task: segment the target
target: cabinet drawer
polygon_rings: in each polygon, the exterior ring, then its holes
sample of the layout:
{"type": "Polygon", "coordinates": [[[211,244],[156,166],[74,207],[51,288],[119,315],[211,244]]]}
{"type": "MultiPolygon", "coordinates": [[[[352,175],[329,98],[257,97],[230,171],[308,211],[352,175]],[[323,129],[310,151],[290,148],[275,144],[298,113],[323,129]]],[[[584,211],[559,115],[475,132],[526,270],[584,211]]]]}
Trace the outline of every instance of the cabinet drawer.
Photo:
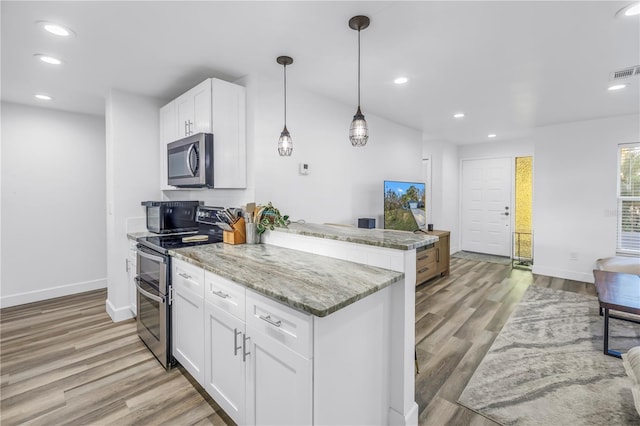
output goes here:
{"type": "Polygon", "coordinates": [[[304,357],[309,359],[312,355],[312,316],[307,314],[302,313],[277,302],[260,295],[250,290],[246,290],[246,325],[254,328],[273,339],[283,344],[304,357]]]}
{"type": "Polygon", "coordinates": [[[245,318],[245,287],[225,278],[219,276],[208,271],[205,271],[205,300],[217,307],[243,321],[245,318]]]}
{"type": "Polygon", "coordinates": [[[428,265],[417,270],[416,277],[416,284],[420,284],[425,281],[434,276],[438,274],[438,268],[437,263],[433,262],[428,265]]]}
{"type": "Polygon", "coordinates": [[[175,290],[180,291],[188,291],[199,297],[204,298],[204,270],[196,266],[186,262],[172,258],[172,284],[175,290]]]}
{"type": "Polygon", "coordinates": [[[437,251],[435,247],[430,248],[416,253],[416,270],[419,271],[424,268],[436,263],[436,259],[437,251]]]}

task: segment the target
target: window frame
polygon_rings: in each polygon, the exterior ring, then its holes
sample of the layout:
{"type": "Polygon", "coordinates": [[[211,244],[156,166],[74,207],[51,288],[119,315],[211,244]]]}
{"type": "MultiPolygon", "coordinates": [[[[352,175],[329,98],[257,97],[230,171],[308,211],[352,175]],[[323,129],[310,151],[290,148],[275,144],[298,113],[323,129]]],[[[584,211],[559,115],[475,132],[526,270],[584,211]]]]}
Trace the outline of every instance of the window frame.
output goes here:
{"type": "Polygon", "coordinates": [[[637,250],[627,247],[623,247],[622,236],[622,228],[623,212],[622,205],[624,201],[630,201],[640,203],[640,195],[636,196],[621,196],[621,177],[622,155],[622,150],[627,149],[640,148],[640,142],[636,142],[634,143],[624,143],[618,145],[617,158],[617,172],[616,179],[617,183],[616,196],[616,201],[617,205],[616,212],[616,254],[620,255],[636,257],[640,257],[640,246],[637,250]]]}

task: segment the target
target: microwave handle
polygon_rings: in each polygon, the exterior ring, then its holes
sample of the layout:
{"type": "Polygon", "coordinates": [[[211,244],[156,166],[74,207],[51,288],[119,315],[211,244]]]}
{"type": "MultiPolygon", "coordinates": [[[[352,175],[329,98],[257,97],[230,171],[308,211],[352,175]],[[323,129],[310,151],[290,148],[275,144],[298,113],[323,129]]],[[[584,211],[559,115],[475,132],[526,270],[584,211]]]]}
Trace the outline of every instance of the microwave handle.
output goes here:
{"type": "Polygon", "coordinates": [[[195,144],[191,144],[189,147],[186,158],[187,166],[188,170],[190,171],[191,175],[195,177],[196,175],[197,167],[195,171],[191,163],[191,154],[192,152],[195,148],[195,144]]]}

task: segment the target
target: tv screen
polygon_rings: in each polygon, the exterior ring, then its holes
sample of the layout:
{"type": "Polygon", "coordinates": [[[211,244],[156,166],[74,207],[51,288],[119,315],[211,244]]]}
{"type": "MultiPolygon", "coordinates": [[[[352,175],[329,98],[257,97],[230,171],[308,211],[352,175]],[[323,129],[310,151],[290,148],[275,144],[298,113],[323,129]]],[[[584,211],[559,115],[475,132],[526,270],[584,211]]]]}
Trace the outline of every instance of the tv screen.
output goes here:
{"type": "Polygon", "coordinates": [[[416,182],[384,181],[384,229],[391,229],[411,231],[415,231],[421,229],[426,230],[426,226],[425,183],[416,182]]]}

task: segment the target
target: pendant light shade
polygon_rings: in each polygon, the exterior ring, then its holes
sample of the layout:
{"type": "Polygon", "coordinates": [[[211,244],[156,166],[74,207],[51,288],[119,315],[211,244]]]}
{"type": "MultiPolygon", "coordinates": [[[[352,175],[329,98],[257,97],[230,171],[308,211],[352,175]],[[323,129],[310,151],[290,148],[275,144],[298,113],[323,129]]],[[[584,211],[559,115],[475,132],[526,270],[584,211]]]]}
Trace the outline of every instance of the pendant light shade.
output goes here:
{"type": "Polygon", "coordinates": [[[291,156],[293,148],[293,142],[290,134],[287,128],[286,123],[286,66],[293,63],[293,59],[288,56],[279,56],[277,59],[277,63],[283,65],[284,71],[284,127],[282,132],[278,141],[278,152],[280,156],[291,156]]]}
{"type": "Polygon", "coordinates": [[[360,104],[360,31],[367,28],[370,23],[370,18],[360,15],[352,17],[349,21],[349,27],[354,30],[358,30],[358,105],[357,110],[350,125],[349,136],[352,146],[365,146],[368,140],[368,127],[364,116],[361,111],[360,104]]]}

